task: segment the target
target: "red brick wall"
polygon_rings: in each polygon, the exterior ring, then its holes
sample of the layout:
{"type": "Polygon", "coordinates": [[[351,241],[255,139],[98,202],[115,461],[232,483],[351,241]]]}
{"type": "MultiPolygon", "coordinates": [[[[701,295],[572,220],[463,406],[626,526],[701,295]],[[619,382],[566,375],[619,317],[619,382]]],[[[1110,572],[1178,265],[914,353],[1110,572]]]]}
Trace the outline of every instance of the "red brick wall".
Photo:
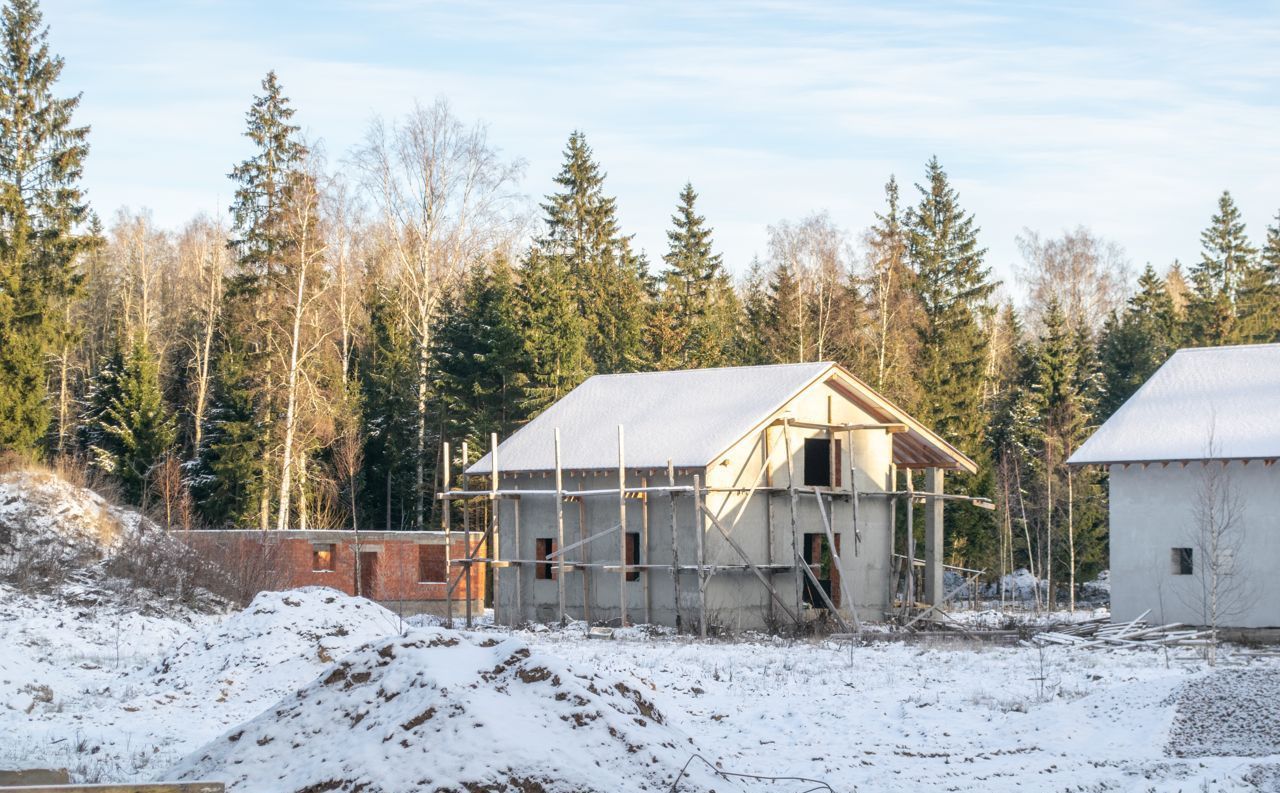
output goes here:
{"type": "MultiPolygon", "coordinates": [[[[185,542],[232,571],[254,571],[254,581],[249,584],[250,589],[283,589],[311,585],[327,586],[356,595],[356,545],[354,533],[349,531],[197,531],[183,534],[185,542]],[[313,550],[323,545],[332,545],[335,551],[330,571],[313,570],[313,550]]],[[[419,547],[424,545],[443,551],[444,535],[439,532],[360,532],[360,548],[376,556],[372,571],[362,572],[372,590],[359,593],[378,601],[444,601],[446,590],[445,583],[419,582],[419,547]]],[[[477,602],[485,599],[485,565],[474,565],[471,572],[472,597],[477,602]]],[[[460,534],[454,534],[451,543],[451,558],[458,559],[467,556],[465,541],[460,534]]],[[[466,594],[466,581],[459,581],[452,598],[461,604],[466,594]]],[[[452,578],[461,573],[462,567],[455,565],[450,567],[452,578]]],[[[477,555],[485,555],[483,547],[477,555]]]]}

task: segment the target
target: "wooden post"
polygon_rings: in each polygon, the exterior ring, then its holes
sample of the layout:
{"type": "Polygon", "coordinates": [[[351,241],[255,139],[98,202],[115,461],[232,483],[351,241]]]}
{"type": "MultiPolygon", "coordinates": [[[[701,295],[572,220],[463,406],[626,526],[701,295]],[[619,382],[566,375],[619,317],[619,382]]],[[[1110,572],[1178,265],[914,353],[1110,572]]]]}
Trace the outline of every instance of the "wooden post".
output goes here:
{"type": "MultiPolygon", "coordinates": [[[[499,501],[498,502],[499,477],[498,436],[494,431],[491,435],[491,484],[489,500],[490,504],[490,523],[487,531],[486,556],[495,562],[500,561],[501,555],[499,501]]],[[[490,572],[495,622],[498,623],[499,599],[499,564],[485,565],[490,572]]]]}
{"type": "MultiPolygon", "coordinates": [[[[641,568],[639,573],[642,586],[642,593],[644,621],[646,625],[652,624],[651,613],[649,571],[649,494],[646,489],[641,495],[641,532],[639,554],[639,561],[641,568]]],[[[648,488],[648,477],[641,477],[641,488],[648,488]]]]}
{"type": "Polygon", "coordinates": [[[853,431],[849,429],[846,433],[846,442],[848,461],[846,470],[849,482],[852,520],[854,539],[854,554],[855,558],[859,555],[860,547],[859,494],[856,479],[856,469],[853,463],[853,431]]]}
{"type": "Polygon", "coordinates": [[[620,627],[627,627],[627,543],[626,498],[626,475],[624,461],[624,432],[623,427],[620,423],[617,428],[618,476],[618,493],[620,552],[620,561],[621,571],[619,583],[620,601],[620,627]]]}
{"type": "Polygon", "coordinates": [[[904,614],[909,614],[915,604],[915,589],[914,554],[915,549],[914,526],[914,485],[912,468],[905,469],[907,498],[906,527],[907,558],[906,563],[906,595],[904,607],[904,614]]]}
{"type": "MultiPolygon", "coordinates": [[[[772,568],[775,558],[775,547],[773,505],[772,491],[773,481],[771,462],[771,450],[769,442],[769,430],[767,425],[762,431],[762,445],[765,485],[766,562],[770,570],[770,581],[772,585],[772,568]]],[[[774,599],[771,598],[768,605],[770,625],[777,626],[777,620],[774,599]]]]}
{"type": "MultiPolygon", "coordinates": [[[[590,569],[587,565],[590,561],[590,546],[584,542],[579,548],[579,562],[585,565],[581,568],[583,596],[582,616],[583,622],[591,623],[590,597],[591,587],[590,569]]],[[[579,527],[580,541],[585,541],[588,536],[586,521],[586,503],[583,497],[579,495],[578,500],[579,527]]],[[[579,490],[583,490],[583,482],[579,481],[579,490]]]]}
{"type": "MultiPolygon", "coordinates": [[[[797,522],[798,498],[795,481],[794,464],[790,439],[790,426],[789,419],[783,419],[784,447],[787,463],[788,486],[790,497],[790,517],[794,563],[799,568],[805,565],[804,559],[801,551],[797,522]]],[[[795,580],[795,611],[798,628],[803,614],[803,578],[801,571],[797,569],[795,580]]]]}
{"type": "MultiPolygon", "coordinates": [[[[888,506],[889,536],[886,564],[886,568],[889,572],[886,584],[885,601],[886,617],[893,611],[893,598],[897,592],[898,570],[895,557],[896,551],[897,524],[896,517],[897,497],[893,496],[886,499],[888,506]]],[[[891,463],[889,480],[887,484],[887,490],[896,490],[896,473],[891,463]]]]}
{"type": "MultiPolygon", "coordinates": [[[[446,616],[448,628],[453,629],[452,586],[451,520],[451,500],[444,498],[442,506],[442,525],[445,536],[445,562],[446,616]]],[[[447,497],[451,487],[451,466],[450,443],[445,440],[442,445],[443,470],[442,475],[442,488],[447,497]]]]}
{"type": "MultiPolygon", "coordinates": [[[[515,587],[515,609],[516,615],[512,624],[519,624],[525,621],[523,609],[523,565],[517,562],[514,567],[515,587]]],[[[515,555],[516,560],[526,558],[521,554],[521,525],[520,520],[521,500],[518,496],[512,499],[513,511],[513,543],[516,550],[515,555]]]]}
{"type": "MultiPolygon", "coordinates": [[[[473,564],[471,560],[474,556],[472,550],[470,532],[470,509],[469,499],[463,498],[462,503],[463,509],[464,541],[467,557],[463,565],[465,608],[465,621],[468,628],[472,626],[473,617],[472,612],[473,597],[471,576],[473,564]]],[[[464,491],[469,490],[470,479],[466,472],[469,462],[468,445],[467,441],[463,441],[461,449],[463,470],[462,481],[462,487],[464,491]]]]}
{"type": "MultiPolygon", "coordinates": [[[[672,551],[672,577],[675,617],[675,626],[677,635],[681,633],[682,623],[680,612],[680,578],[676,502],[676,493],[673,488],[669,494],[670,498],[670,520],[672,551]]],[[[668,483],[671,488],[675,487],[675,476],[673,462],[669,459],[667,463],[668,483]]]]}
{"type": "Polygon", "coordinates": [[[696,535],[696,561],[698,569],[699,609],[699,630],[700,638],[705,640],[707,636],[706,615],[706,594],[704,532],[700,477],[694,474],[693,481],[694,511],[694,527],[696,535]]]}
{"type": "MultiPolygon", "coordinates": [[[[554,431],[554,453],[556,498],[557,550],[563,549],[565,544],[563,507],[564,495],[562,473],[560,428],[556,427],[554,431]]],[[[558,611],[558,619],[561,626],[566,625],[566,590],[564,557],[562,553],[557,559],[558,611]]]]}

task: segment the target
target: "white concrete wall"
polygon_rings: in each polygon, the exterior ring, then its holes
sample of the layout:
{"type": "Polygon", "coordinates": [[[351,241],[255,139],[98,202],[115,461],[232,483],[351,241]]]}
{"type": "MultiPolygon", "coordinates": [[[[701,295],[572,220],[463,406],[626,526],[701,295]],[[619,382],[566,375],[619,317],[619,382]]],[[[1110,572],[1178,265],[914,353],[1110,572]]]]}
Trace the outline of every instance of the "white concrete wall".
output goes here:
{"type": "MultiPolygon", "coordinates": [[[[1205,489],[1205,465],[1200,463],[1163,465],[1110,466],[1110,535],[1112,610],[1115,621],[1130,621],[1149,609],[1148,621],[1202,624],[1206,621],[1204,605],[1208,565],[1197,540],[1196,503],[1205,489]],[[1191,576],[1173,574],[1172,548],[1194,547],[1194,572],[1191,576]]],[[[1233,627],[1280,627],[1280,466],[1255,463],[1230,462],[1224,470],[1231,487],[1239,494],[1242,507],[1240,549],[1234,560],[1235,572],[1218,591],[1236,590],[1224,605],[1218,624],[1233,627]]]]}

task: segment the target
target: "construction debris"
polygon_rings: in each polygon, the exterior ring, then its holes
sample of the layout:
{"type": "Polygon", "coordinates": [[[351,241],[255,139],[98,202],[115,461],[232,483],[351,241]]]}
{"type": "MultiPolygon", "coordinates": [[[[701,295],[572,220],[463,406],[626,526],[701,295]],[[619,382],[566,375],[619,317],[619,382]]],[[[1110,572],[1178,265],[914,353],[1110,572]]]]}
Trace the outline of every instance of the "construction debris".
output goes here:
{"type": "Polygon", "coordinates": [[[1149,610],[1130,622],[1119,624],[1111,624],[1108,618],[1100,618],[1063,626],[1057,626],[1052,630],[1037,633],[1032,639],[1034,643],[1042,645],[1053,644],[1084,648],[1151,647],[1183,647],[1212,645],[1216,643],[1215,631],[1198,629],[1178,623],[1171,623],[1153,626],[1145,622],[1149,610]]]}

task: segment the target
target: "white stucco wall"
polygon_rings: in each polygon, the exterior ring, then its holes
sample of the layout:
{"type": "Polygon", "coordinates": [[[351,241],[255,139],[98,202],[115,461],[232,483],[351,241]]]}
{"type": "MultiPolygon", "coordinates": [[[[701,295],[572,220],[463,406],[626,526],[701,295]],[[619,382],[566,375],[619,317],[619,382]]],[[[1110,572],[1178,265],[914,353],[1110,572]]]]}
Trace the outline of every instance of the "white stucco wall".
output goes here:
{"type": "MultiPolygon", "coordinates": [[[[1112,608],[1115,621],[1130,621],[1150,609],[1149,622],[1179,622],[1196,625],[1206,623],[1204,603],[1208,566],[1197,538],[1196,504],[1205,490],[1205,464],[1110,466],[1110,536],[1112,608]],[[1194,574],[1177,576],[1173,571],[1172,548],[1194,547],[1194,574]]],[[[1280,466],[1256,462],[1208,463],[1224,472],[1241,505],[1239,552],[1234,556],[1234,572],[1219,587],[1223,604],[1218,624],[1235,627],[1280,627],[1280,466]]]]}

